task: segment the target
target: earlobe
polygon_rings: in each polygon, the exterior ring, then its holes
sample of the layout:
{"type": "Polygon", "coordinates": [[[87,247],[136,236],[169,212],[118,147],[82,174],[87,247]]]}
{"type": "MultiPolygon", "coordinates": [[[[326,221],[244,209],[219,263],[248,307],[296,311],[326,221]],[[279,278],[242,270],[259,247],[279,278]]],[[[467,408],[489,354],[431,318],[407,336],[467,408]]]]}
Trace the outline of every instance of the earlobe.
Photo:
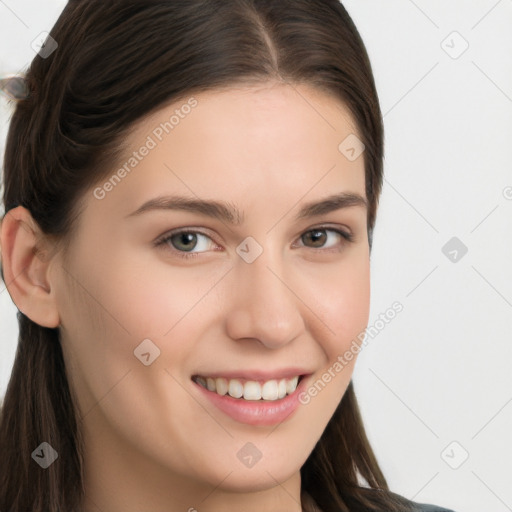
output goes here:
{"type": "Polygon", "coordinates": [[[3,272],[8,292],[19,310],[34,322],[44,327],[53,328],[57,327],[60,322],[55,294],[50,282],[49,270],[52,259],[51,255],[47,248],[48,243],[45,236],[26,208],[20,206],[8,211],[2,221],[0,242],[3,272]]]}

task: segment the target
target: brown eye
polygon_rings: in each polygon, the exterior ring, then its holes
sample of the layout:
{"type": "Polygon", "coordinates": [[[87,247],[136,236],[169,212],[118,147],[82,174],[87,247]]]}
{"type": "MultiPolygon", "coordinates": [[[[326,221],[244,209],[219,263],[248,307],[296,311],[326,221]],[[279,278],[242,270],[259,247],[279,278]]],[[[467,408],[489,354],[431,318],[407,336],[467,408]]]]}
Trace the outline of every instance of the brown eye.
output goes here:
{"type": "Polygon", "coordinates": [[[301,236],[301,240],[305,246],[316,249],[329,248],[338,245],[343,245],[343,243],[352,241],[352,235],[346,232],[337,229],[327,228],[317,228],[308,231],[301,236]],[[331,237],[332,241],[326,248],[326,243],[329,243],[329,237],[328,233],[334,233],[335,237],[331,237]]]}
{"type": "Polygon", "coordinates": [[[315,248],[319,248],[324,245],[327,238],[326,233],[325,235],[325,230],[313,230],[315,231],[310,231],[303,235],[302,238],[303,242],[310,240],[315,248]]]}

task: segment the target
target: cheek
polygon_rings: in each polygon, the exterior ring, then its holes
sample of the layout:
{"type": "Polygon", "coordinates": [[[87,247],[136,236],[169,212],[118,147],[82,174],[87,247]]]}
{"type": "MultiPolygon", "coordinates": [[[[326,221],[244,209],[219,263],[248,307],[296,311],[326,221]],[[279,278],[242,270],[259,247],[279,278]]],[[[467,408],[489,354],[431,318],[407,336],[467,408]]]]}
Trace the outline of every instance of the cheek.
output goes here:
{"type": "Polygon", "coordinates": [[[74,267],[72,281],[79,282],[78,301],[73,299],[73,305],[62,304],[72,315],[77,316],[77,312],[82,310],[78,320],[86,322],[91,318],[99,318],[104,322],[103,333],[115,338],[122,336],[127,340],[140,341],[145,338],[161,337],[190,312],[201,297],[205,295],[211,285],[208,280],[199,280],[191,270],[153,262],[149,263],[140,258],[131,257],[128,250],[116,257],[113,252],[99,259],[81,262],[74,267]],[[81,304],[86,303],[86,310],[81,304]]]}
{"type": "Polygon", "coordinates": [[[170,265],[160,262],[153,265],[146,265],[137,269],[128,265],[119,266],[115,270],[115,275],[111,278],[112,286],[102,291],[105,303],[110,304],[111,310],[135,338],[165,338],[174,331],[179,329],[185,324],[192,328],[204,322],[212,311],[209,301],[212,289],[217,285],[228,268],[209,268],[197,269],[170,265]]]}
{"type": "Polygon", "coordinates": [[[326,356],[325,365],[315,375],[299,399],[306,406],[317,415],[320,425],[326,425],[349,385],[359,352],[363,335],[368,323],[370,304],[370,275],[369,262],[364,256],[352,262],[338,272],[329,272],[329,279],[324,278],[322,290],[318,290],[312,297],[316,306],[315,312],[322,320],[322,328],[318,327],[314,336],[326,356]]]}
{"type": "Polygon", "coordinates": [[[322,321],[317,323],[321,325],[315,336],[317,340],[322,340],[322,347],[330,362],[336,359],[339,355],[343,354],[366,328],[368,323],[370,307],[370,271],[369,260],[363,255],[334,269],[325,269],[324,274],[317,276],[316,282],[323,285],[314,287],[308,284],[310,290],[308,294],[312,309],[322,321]]]}

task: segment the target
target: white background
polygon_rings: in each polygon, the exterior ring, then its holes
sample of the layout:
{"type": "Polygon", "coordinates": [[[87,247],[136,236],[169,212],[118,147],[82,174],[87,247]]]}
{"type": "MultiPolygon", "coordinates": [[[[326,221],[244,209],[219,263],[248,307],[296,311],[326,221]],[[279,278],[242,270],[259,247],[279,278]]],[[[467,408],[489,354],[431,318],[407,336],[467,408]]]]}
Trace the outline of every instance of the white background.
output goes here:
{"type": "MultiPolygon", "coordinates": [[[[372,60],[386,128],[385,184],[379,210],[372,255],[372,299],[370,325],[397,300],[405,308],[372,339],[360,354],[354,380],[367,431],[392,490],[416,501],[440,504],[457,512],[512,511],[512,377],[509,366],[512,361],[512,190],[512,129],[512,0],[386,0],[349,0],[344,3],[362,35],[372,60]],[[469,250],[454,263],[441,250],[453,236],[457,237],[469,250]]],[[[60,0],[1,0],[0,5],[0,74],[22,71],[35,54],[29,45],[41,32],[49,30],[66,2],[60,0]]],[[[15,309],[4,286],[0,282],[0,392],[5,392],[16,346],[15,309]]],[[[10,111],[5,98],[0,98],[0,141],[2,154],[10,111]]]]}

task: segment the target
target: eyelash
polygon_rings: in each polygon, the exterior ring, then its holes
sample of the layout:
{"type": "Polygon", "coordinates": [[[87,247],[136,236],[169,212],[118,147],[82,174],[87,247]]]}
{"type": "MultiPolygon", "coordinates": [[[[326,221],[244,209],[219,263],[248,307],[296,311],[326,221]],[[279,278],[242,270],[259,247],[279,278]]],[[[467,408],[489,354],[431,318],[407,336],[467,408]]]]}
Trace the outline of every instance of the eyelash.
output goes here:
{"type": "MultiPolygon", "coordinates": [[[[161,247],[167,244],[170,246],[169,242],[173,236],[185,233],[190,234],[200,234],[208,238],[213,241],[210,236],[200,231],[189,229],[180,229],[166,234],[158,238],[153,244],[157,247],[161,247]]],[[[331,231],[337,233],[344,239],[342,244],[354,242],[354,235],[345,231],[326,226],[320,226],[308,230],[302,233],[301,237],[306,234],[318,231],[331,231]]],[[[197,252],[191,253],[178,250],[172,247],[171,250],[179,257],[186,259],[195,258],[204,253],[202,252],[197,252]]],[[[309,248],[314,251],[327,252],[338,252],[340,251],[335,249],[309,248]]]]}

